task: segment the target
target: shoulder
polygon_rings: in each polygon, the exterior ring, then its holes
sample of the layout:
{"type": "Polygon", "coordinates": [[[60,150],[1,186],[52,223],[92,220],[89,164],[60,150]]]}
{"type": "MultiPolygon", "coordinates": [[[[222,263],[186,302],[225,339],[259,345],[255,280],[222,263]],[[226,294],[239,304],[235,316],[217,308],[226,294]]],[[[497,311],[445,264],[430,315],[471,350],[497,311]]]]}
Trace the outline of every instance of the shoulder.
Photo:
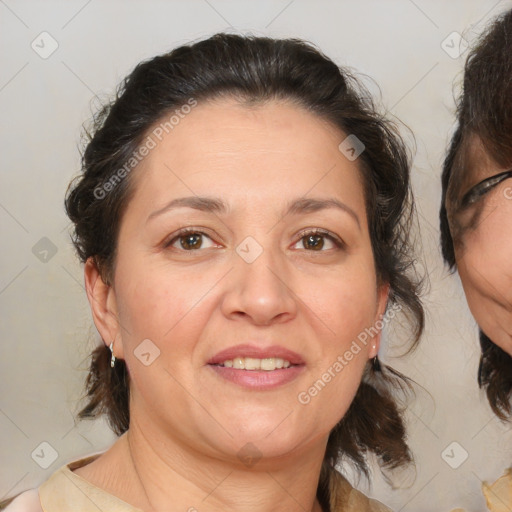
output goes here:
{"type": "Polygon", "coordinates": [[[6,507],[0,509],[6,512],[43,512],[40,501],[38,489],[34,488],[23,492],[15,497],[6,507]]]}
{"type": "Polygon", "coordinates": [[[52,474],[49,479],[39,487],[39,494],[42,507],[45,512],[57,512],[62,510],[79,512],[91,510],[91,506],[96,510],[101,510],[111,512],[143,512],[123,500],[75,473],[74,470],[93,462],[100,454],[96,454],[62,466],[59,470],[52,474]]]}
{"type": "Polygon", "coordinates": [[[392,510],[378,501],[367,497],[363,493],[352,487],[350,483],[337,471],[332,471],[330,479],[330,498],[331,510],[334,512],[392,512],[392,510]]]}
{"type": "Polygon", "coordinates": [[[496,511],[500,510],[504,503],[509,505],[512,501],[512,469],[509,467],[501,477],[492,484],[484,482],[482,486],[483,493],[487,502],[487,506],[490,511],[496,511]]]}
{"type": "Polygon", "coordinates": [[[99,452],[73,462],[68,465],[64,465],[56,471],[44,482],[38,487],[24,491],[6,499],[0,500],[0,511],[5,512],[43,512],[48,509],[45,504],[47,495],[57,495],[65,493],[71,482],[69,478],[64,478],[70,475],[74,475],[71,471],[71,467],[78,467],[98,457],[101,452],[99,452]]]}

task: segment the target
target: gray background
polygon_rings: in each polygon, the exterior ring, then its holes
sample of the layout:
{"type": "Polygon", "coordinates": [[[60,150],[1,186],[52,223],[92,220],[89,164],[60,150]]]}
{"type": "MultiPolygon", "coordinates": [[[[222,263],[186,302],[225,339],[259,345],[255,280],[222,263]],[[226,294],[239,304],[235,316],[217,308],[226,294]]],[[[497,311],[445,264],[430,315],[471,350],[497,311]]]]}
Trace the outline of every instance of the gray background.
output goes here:
{"type": "MultiPolygon", "coordinates": [[[[109,98],[118,82],[140,61],[181,44],[225,30],[283,37],[300,37],[312,41],[336,61],[371,77],[381,86],[383,107],[415,133],[403,132],[411,147],[415,146],[413,174],[423,249],[420,256],[430,275],[431,287],[426,297],[427,329],[419,349],[411,356],[395,360],[384,346],[384,357],[423,386],[407,414],[411,445],[418,465],[414,482],[406,473],[402,489],[392,491],[377,472],[371,489],[362,481],[359,487],[399,511],[448,511],[457,505],[474,512],[485,509],[480,487],[483,480],[494,481],[510,463],[512,436],[509,425],[497,421],[475,383],[479,352],[475,324],[467,308],[458,277],[448,275],[442,264],[438,242],[439,174],[445,148],[453,127],[453,97],[459,89],[464,56],[454,54],[458,46],[452,33],[457,32],[470,42],[497,13],[512,7],[512,2],[399,0],[391,1],[230,1],[226,0],[160,1],[31,1],[0,0],[0,90],[1,126],[0,223],[2,238],[0,282],[1,334],[0,459],[0,497],[39,485],[62,465],[81,456],[106,449],[115,438],[103,422],[73,422],[87,369],[87,356],[98,341],[83,286],[83,271],[75,258],[68,237],[69,224],[62,207],[67,183],[79,171],[78,145],[82,122],[88,120],[99,99],[109,98]],[[59,46],[51,56],[43,55],[52,48],[49,36],[37,36],[47,31],[59,46]],[[450,56],[442,46],[453,45],[450,56]],[[30,47],[33,41],[43,57],[30,47]]],[[[377,87],[368,81],[371,91],[378,93],[377,87]]]]}

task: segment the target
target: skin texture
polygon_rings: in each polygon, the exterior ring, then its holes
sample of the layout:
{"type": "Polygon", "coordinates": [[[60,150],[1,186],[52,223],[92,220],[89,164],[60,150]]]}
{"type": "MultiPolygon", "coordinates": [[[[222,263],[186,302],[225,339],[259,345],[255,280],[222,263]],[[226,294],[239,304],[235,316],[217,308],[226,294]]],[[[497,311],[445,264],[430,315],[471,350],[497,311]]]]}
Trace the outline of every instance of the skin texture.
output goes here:
{"type": "MultiPolygon", "coordinates": [[[[452,231],[458,233],[455,243],[455,254],[457,267],[470,309],[478,324],[488,337],[511,356],[512,353],[512,179],[506,179],[490,190],[465,212],[455,211],[453,207],[449,208],[449,215],[452,231]]],[[[489,157],[480,141],[476,138],[471,142],[470,149],[468,171],[462,183],[461,196],[480,181],[508,170],[498,165],[489,157]]]]}
{"type": "Polygon", "coordinates": [[[356,161],[351,163],[337,148],[346,135],[314,115],[290,103],[277,101],[250,107],[227,98],[197,105],[147,156],[134,173],[135,194],[122,219],[113,286],[104,285],[91,259],[85,265],[86,287],[96,326],[104,340],[114,340],[114,355],[125,360],[131,376],[130,429],[102,457],[75,472],[135,506],[146,510],[251,511],[320,511],[315,492],[329,432],[345,414],[357,390],[366,362],[377,354],[380,335],[375,336],[306,406],[298,402],[298,394],[308,389],[346,351],[361,332],[375,324],[385,311],[389,286],[378,286],[367,222],[362,182],[356,161]],[[271,390],[245,389],[218,376],[206,362],[220,350],[251,341],[261,346],[280,345],[300,354],[305,363],[298,378],[271,390]],[[191,196],[220,197],[229,207],[224,214],[181,207],[147,219],[174,199],[191,196]],[[303,197],[341,200],[357,217],[335,208],[299,214],[282,214],[289,202],[303,197]],[[200,248],[186,251],[177,238],[170,247],[163,247],[185,226],[206,233],[200,248]],[[321,250],[313,250],[300,231],[322,227],[343,240],[342,249],[325,237],[321,250]],[[253,263],[247,263],[236,251],[237,246],[250,235],[263,251],[253,263]],[[145,338],[157,346],[161,354],[147,367],[133,353],[145,338]],[[238,453],[249,442],[261,457],[251,468],[242,462],[238,453]]]}

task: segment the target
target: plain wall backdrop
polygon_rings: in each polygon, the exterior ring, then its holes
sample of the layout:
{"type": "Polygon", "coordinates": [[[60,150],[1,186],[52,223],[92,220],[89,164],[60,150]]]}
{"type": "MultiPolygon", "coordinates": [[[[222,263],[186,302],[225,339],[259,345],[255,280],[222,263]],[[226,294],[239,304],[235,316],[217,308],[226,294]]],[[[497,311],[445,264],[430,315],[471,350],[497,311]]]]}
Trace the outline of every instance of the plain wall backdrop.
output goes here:
{"type": "MultiPolygon", "coordinates": [[[[496,420],[476,382],[479,353],[476,325],[467,308],[458,276],[447,273],[440,257],[438,219],[441,163],[453,128],[454,94],[458,94],[465,55],[460,36],[471,43],[493,17],[512,6],[510,1],[482,0],[354,0],[348,1],[264,0],[114,1],[110,0],[36,1],[0,0],[0,128],[0,220],[2,245],[0,278],[1,338],[0,377],[0,498],[39,485],[62,465],[81,456],[106,449],[116,439],[103,421],[75,423],[74,419],[88,367],[87,357],[99,339],[93,324],[83,285],[83,271],[73,252],[68,233],[70,225],[62,205],[68,182],[79,172],[79,143],[82,123],[87,122],[99,99],[110,98],[120,80],[141,60],[223,30],[279,37],[301,37],[314,43],[333,60],[375,80],[381,91],[383,108],[411,129],[415,138],[404,128],[403,133],[414,152],[413,176],[422,244],[418,244],[419,257],[430,278],[430,289],[425,297],[428,325],[418,350],[410,356],[395,359],[384,343],[381,352],[388,363],[415,379],[422,387],[407,413],[411,447],[416,459],[416,478],[407,488],[392,490],[376,470],[371,488],[362,480],[359,488],[401,512],[449,511],[459,505],[470,512],[485,510],[481,489],[482,481],[495,481],[510,464],[512,449],[511,425],[496,420]],[[44,462],[36,456],[44,450],[44,462]]],[[[371,90],[378,94],[378,87],[367,81],[371,90]]]]}

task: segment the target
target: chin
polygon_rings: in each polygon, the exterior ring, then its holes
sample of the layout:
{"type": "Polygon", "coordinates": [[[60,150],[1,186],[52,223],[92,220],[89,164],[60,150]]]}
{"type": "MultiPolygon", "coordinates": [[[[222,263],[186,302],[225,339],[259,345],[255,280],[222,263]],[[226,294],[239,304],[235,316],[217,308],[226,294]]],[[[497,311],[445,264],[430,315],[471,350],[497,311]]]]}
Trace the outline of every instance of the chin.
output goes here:
{"type": "MultiPolygon", "coordinates": [[[[298,425],[289,423],[285,418],[286,414],[276,417],[268,417],[265,421],[259,420],[251,422],[245,421],[241,423],[229,423],[227,429],[233,437],[226,440],[225,446],[219,446],[220,451],[226,452],[232,455],[234,452],[238,458],[246,456],[256,456],[268,458],[285,456],[295,448],[307,442],[310,437],[304,429],[304,425],[299,428],[298,425]]],[[[219,438],[211,442],[218,444],[219,438]]]]}

